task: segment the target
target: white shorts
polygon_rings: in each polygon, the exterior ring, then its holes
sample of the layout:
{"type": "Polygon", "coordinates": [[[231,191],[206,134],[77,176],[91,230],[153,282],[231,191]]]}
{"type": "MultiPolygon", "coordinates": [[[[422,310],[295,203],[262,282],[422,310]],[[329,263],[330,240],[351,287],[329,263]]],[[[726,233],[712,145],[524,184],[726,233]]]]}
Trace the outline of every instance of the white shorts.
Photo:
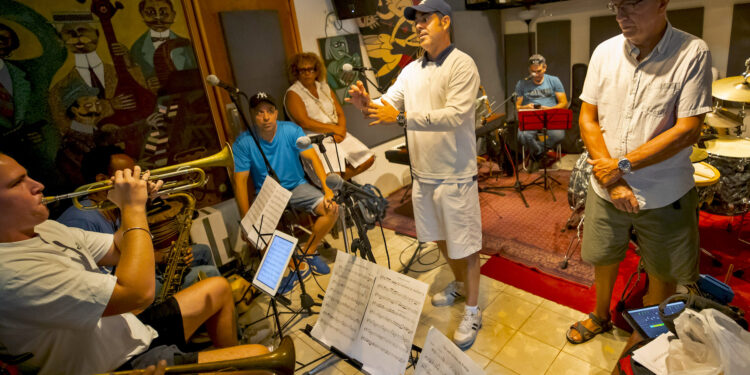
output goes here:
{"type": "Polygon", "coordinates": [[[426,242],[446,240],[448,256],[452,259],[459,259],[464,258],[482,249],[482,237],[481,216],[478,193],[478,184],[476,180],[466,183],[443,183],[439,184],[421,183],[416,178],[413,182],[412,198],[417,235],[419,242],[426,242]]]}

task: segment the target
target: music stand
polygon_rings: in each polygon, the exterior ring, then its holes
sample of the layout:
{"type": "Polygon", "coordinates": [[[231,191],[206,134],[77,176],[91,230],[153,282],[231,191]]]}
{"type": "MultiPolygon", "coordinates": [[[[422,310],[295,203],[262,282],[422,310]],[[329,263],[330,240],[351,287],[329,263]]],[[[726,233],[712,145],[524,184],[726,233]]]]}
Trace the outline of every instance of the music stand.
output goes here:
{"type": "MultiPolygon", "coordinates": [[[[542,130],[544,139],[543,150],[544,154],[547,150],[548,130],[565,130],[570,129],[572,122],[572,110],[561,108],[554,109],[538,110],[523,110],[518,112],[519,118],[519,131],[536,130],[542,130]]],[[[538,177],[533,181],[525,186],[540,186],[545,190],[549,190],[554,201],[556,201],[552,187],[548,182],[548,179],[560,186],[562,184],[552,177],[548,176],[546,163],[543,163],[543,174],[538,177]]]]}

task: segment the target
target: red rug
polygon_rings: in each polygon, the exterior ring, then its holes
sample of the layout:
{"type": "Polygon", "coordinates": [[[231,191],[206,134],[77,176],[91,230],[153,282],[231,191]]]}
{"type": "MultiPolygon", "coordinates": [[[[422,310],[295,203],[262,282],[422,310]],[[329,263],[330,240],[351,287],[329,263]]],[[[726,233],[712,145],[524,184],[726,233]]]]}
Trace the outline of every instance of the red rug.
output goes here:
{"type": "MultiPolygon", "coordinates": [[[[530,207],[525,207],[521,198],[514,190],[501,190],[506,196],[500,196],[484,192],[479,194],[482,216],[483,253],[492,255],[496,254],[513,261],[538,270],[555,277],[561,278],[582,286],[590,286],[593,282],[593,268],[581,260],[579,250],[575,252],[566,269],[562,269],[558,266],[575,234],[575,230],[561,231],[571,214],[567,196],[567,190],[570,171],[552,171],[549,176],[561,183],[553,185],[554,201],[551,192],[539,186],[531,186],[522,191],[530,207]]],[[[403,194],[403,189],[389,195],[389,207],[382,226],[415,237],[416,233],[413,217],[408,216],[408,209],[404,210],[399,201],[403,194]]],[[[480,188],[489,188],[501,186],[512,186],[516,179],[510,177],[492,178],[480,180],[480,188]]],[[[538,177],[540,173],[530,174],[521,172],[522,183],[527,183],[538,177]]]]}
{"type": "MultiPolygon", "coordinates": [[[[595,305],[595,288],[583,286],[545,274],[533,269],[494,255],[481,269],[482,274],[585,313],[592,311],[595,305]]],[[[700,223],[701,246],[713,253],[723,265],[717,267],[709,256],[701,255],[700,273],[712,275],[723,282],[731,264],[735,270],[750,266],[750,245],[744,244],[738,240],[739,216],[732,222],[731,218],[701,212],[700,223]],[[732,232],[726,230],[731,221],[733,225],[732,232]]],[[[731,304],[750,312],[750,269],[739,277],[733,275],[729,277],[728,284],[734,291],[735,297],[731,304]]],[[[629,250],[626,258],[621,265],[613,296],[614,302],[619,299],[628,277],[637,268],[638,256],[629,250]]],[[[750,224],[748,219],[743,226],[742,238],[750,239],[750,224]]]]}

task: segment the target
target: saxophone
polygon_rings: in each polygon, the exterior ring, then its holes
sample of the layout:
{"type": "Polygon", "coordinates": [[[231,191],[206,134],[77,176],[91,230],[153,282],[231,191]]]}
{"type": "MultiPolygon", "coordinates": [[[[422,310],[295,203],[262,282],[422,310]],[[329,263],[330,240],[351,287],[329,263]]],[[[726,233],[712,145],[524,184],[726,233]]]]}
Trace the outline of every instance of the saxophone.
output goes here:
{"type": "Polygon", "coordinates": [[[185,203],[180,213],[176,215],[175,219],[177,222],[179,234],[176,240],[172,242],[171,247],[168,252],[165,271],[163,273],[163,285],[158,296],[156,298],[156,302],[162,302],[179,290],[182,283],[183,275],[190,266],[183,261],[190,250],[190,232],[195,205],[195,199],[191,194],[183,192],[169,194],[168,199],[181,198],[185,203]]]}

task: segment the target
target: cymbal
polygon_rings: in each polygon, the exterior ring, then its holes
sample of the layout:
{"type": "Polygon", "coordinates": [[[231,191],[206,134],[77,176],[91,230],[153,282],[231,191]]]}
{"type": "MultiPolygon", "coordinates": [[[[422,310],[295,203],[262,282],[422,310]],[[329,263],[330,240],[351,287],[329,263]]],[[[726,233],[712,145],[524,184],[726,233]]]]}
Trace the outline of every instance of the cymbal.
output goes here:
{"type": "Polygon", "coordinates": [[[750,87],[743,76],[734,76],[718,80],[713,82],[712,87],[712,95],[718,99],[737,102],[750,102],[750,87]]]}
{"type": "Polygon", "coordinates": [[[692,147],[692,152],[690,156],[690,161],[693,163],[699,162],[704,160],[707,159],[708,155],[707,151],[704,149],[699,148],[695,146],[692,147]]]}
{"type": "Polygon", "coordinates": [[[734,128],[742,125],[743,124],[728,117],[715,112],[710,112],[706,114],[704,122],[708,125],[715,128],[734,128]]]}

